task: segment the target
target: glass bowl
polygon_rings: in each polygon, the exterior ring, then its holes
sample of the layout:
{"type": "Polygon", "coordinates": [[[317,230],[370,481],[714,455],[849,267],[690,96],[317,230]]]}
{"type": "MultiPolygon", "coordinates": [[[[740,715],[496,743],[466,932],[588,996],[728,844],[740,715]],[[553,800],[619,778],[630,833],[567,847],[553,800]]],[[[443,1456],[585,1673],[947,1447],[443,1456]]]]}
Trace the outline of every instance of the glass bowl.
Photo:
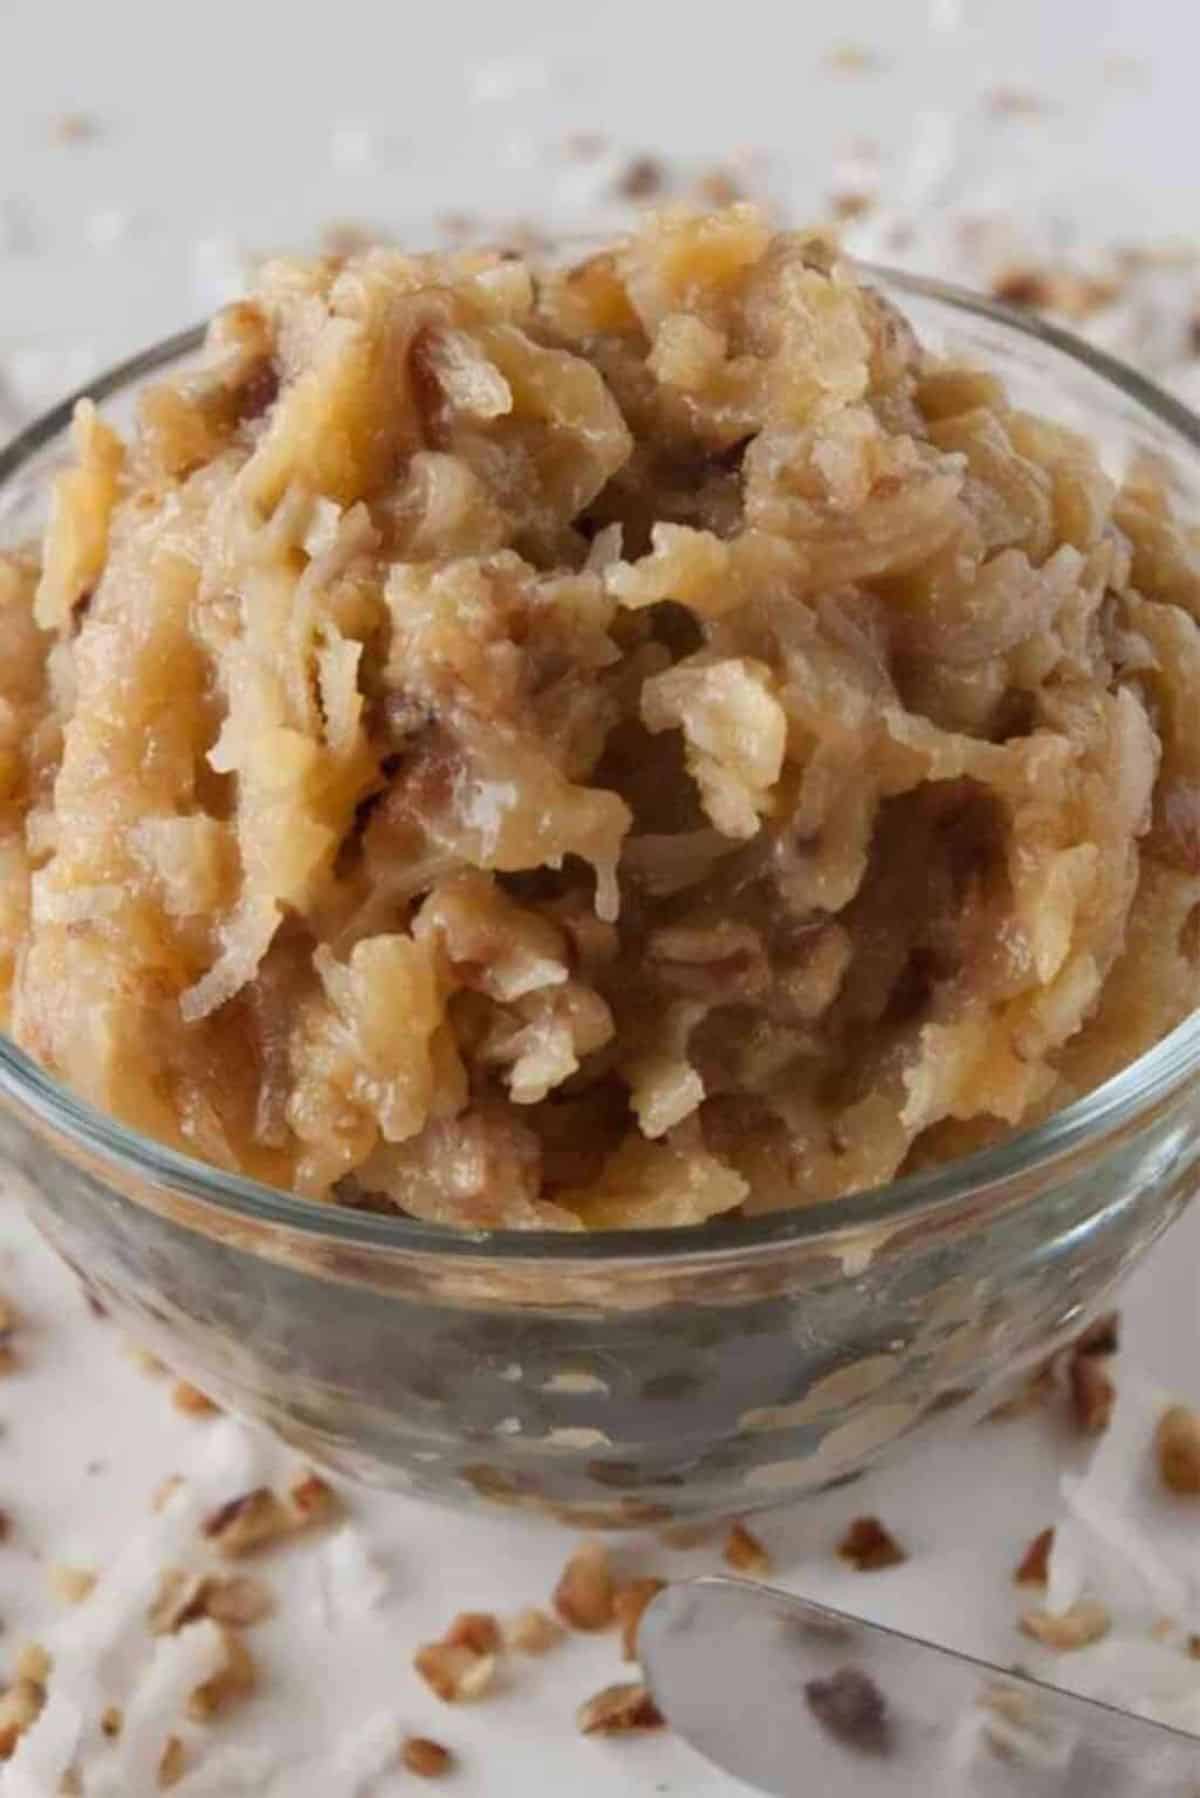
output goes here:
{"type": "MultiPolygon", "coordinates": [[[[752,1511],[852,1477],[875,1459],[986,1408],[1021,1369],[1052,1350],[1100,1306],[1193,1193],[1200,1150],[1200,1016],[1194,1016],[1134,1065],[1041,1127],[970,1158],[863,1195],[755,1220],[585,1238],[553,1233],[460,1234],[408,1220],[323,1207],[193,1162],[98,1115],[0,1038],[0,1152],[26,1186],[34,1220],[99,1302],[153,1352],[228,1408],[265,1422],[317,1461],[363,1479],[441,1500],[512,1505],[581,1525],[646,1524],[752,1511]]],[[[996,370],[1019,399],[1092,435],[1113,463],[1152,453],[1183,506],[1200,518],[1200,423],[1138,376],[1055,329],[930,282],[877,270],[870,276],[899,302],[928,342],[996,370]]],[[[39,526],[49,470],[64,457],[70,401],[30,428],[0,456],[0,541],[20,541],[39,526]]],[[[143,381],[194,356],[201,334],[193,330],[124,365],[86,390],[119,413],[143,381]]]]}

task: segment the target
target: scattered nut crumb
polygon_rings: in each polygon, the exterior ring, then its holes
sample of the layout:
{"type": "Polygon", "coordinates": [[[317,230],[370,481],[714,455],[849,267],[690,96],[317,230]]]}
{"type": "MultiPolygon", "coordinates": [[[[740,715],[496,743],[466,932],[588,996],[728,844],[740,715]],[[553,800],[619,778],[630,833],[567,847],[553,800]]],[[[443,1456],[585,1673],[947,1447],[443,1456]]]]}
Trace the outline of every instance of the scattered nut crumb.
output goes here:
{"type": "Polygon", "coordinates": [[[97,1574],[92,1570],[55,1561],[47,1568],[47,1581],[53,1595],[61,1604],[78,1605],[90,1595],[97,1582],[97,1574]]]}
{"type": "Polygon", "coordinates": [[[161,1577],[159,1589],[147,1613],[147,1624],[152,1634],[174,1633],[187,1624],[203,1617],[235,1627],[244,1627],[260,1621],[271,1613],[273,1602],[269,1589],[260,1581],[248,1576],[223,1577],[205,1574],[187,1574],[176,1568],[165,1568],[161,1577]]]}
{"type": "Polygon", "coordinates": [[[1098,1353],[1076,1351],[1072,1353],[1068,1365],[1068,1377],[1072,1414],[1079,1429],[1086,1435],[1100,1435],[1107,1429],[1117,1392],[1106,1365],[1106,1358],[1098,1353]]]}
{"type": "Polygon", "coordinates": [[[103,1734],[110,1739],[116,1739],[120,1735],[123,1725],[123,1713],[120,1707],[113,1705],[108,1705],[103,1711],[100,1718],[100,1727],[103,1734]]]}
{"type": "Polygon", "coordinates": [[[15,1309],[7,1299],[0,1297],[0,1376],[15,1371],[19,1364],[19,1357],[14,1340],[17,1332],[19,1320],[15,1309]]]}
{"type": "Polygon", "coordinates": [[[1014,1572],[1014,1583],[1044,1586],[1047,1582],[1049,1558],[1054,1538],[1054,1528],[1050,1527],[1043,1530],[1031,1540],[1014,1572]]]}
{"type": "Polygon", "coordinates": [[[401,1748],[401,1762],[408,1771],[425,1778],[439,1778],[452,1768],[455,1759],[448,1748],[435,1741],[424,1737],[407,1737],[401,1748]]]}
{"type": "Polygon", "coordinates": [[[151,1498],[151,1509],[155,1514],[162,1511],[177,1491],[181,1489],[185,1482],[179,1474],[170,1474],[155,1489],[151,1498]]]}
{"type": "Polygon", "coordinates": [[[1019,1621],[1022,1632],[1052,1649],[1066,1651],[1083,1648],[1103,1638],[1111,1627],[1109,1613],[1099,1601],[1084,1599],[1078,1601],[1066,1611],[1057,1614],[1038,1609],[1024,1612],[1019,1621]]]}
{"type": "Polygon", "coordinates": [[[445,1644],[452,1647],[466,1647],[477,1655],[494,1654],[501,1645],[500,1629],[494,1614],[482,1612],[464,1612],[455,1617],[442,1639],[445,1644]]]}
{"type": "Polygon", "coordinates": [[[175,1408],[187,1414],[200,1415],[213,1415],[218,1413],[219,1407],[195,1386],[186,1381],[180,1380],[172,1388],[171,1401],[175,1408]]]}
{"type": "Polygon", "coordinates": [[[338,1495],[326,1480],[311,1470],[305,1470],[290,1482],[287,1495],[296,1523],[296,1527],[303,1528],[327,1522],[340,1512],[341,1504],[338,1495]]]}
{"type": "Polygon", "coordinates": [[[1155,1441],[1158,1465],[1162,1481],[1170,1491],[1179,1495],[1200,1496],[1200,1414],[1184,1406],[1174,1404],[1164,1412],[1157,1427],[1155,1441]]]}
{"type": "Polygon", "coordinates": [[[738,1520],[730,1526],[723,1550],[723,1560],[733,1569],[763,1577],[770,1573],[772,1564],[768,1553],[760,1541],[738,1520]]]}
{"type": "Polygon", "coordinates": [[[6,1511],[0,1508],[0,1543],[7,1541],[11,1535],[12,1525],[10,1514],[6,1511]]]}
{"type": "Polygon", "coordinates": [[[416,1651],[413,1662],[415,1669],[439,1698],[448,1704],[480,1698],[493,1683],[496,1670],[496,1656],[490,1653],[480,1654],[466,1646],[440,1641],[423,1645],[416,1651]]]}
{"type": "Polygon", "coordinates": [[[623,1660],[634,1661],[638,1660],[637,1635],[642,1616],[653,1599],[665,1588],[667,1581],[651,1576],[634,1579],[616,1587],[613,1601],[615,1617],[621,1634],[623,1660]]]}
{"type": "Polygon", "coordinates": [[[1196,1660],[1200,1660],[1200,1635],[1194,1634],[1190,1634],[1187,1639],[1186,1647],[1189,1658],[1196,1660]]]}
{"type": "Polygon", "coordinates": [[[560,1624],[544,1610],[532,1607],[521,1611],[502,1628],[505,1647],[527,1654],[542,1655],[561,1642],[564,1633],[560,1624]]]}
{"type": "Polygon", "coordinates": [[[0,1694],[0,1760],[6,1760],[12,1756],[20,1737],[38,1717],[45,1701],[45,1694],[41,1685],[31,1680],[18,1678],[0,1694]]]}
{"type": "Polygon", "coordinates": [[[591,1540],[583,1543],[568,1560],[553,1595],[553,1603],[560,1618],[572,1628],[585,1631],[606,1629],[613,1621],[614,1581],[607,1549],[602,1542],[591,1540]]]}
{"type": "Polygon", "coordinates": [[[1072,1353],[1080,1355],[1098,1355],[1109,1356],[1117,1353],[1120,1346],[1120,1314],[1116,1311],[1109,1311],[1092,1320],[1070,1345],[1072,1353]]]}
{"type": "Polygon", "coordinates": [[[220,1553],[229,1558],[238,1558],[255,1552],[290,1534],[295,1527],[293,1515],[272,1490],[264,1485],[223,1504],[203,1522],[202,1531],[220,1553]]]}
{"type": "Polygon", "coordinates": [[[193,1691],[188,1701],[187,1713],[195,1721],[204,1721],[231,1708],[246,1699],[254,1690],[257,1682],[257,1670],[253,1657],[241,1636],[231,1628],[223,1625],[220,1630],[225,1656],[224,1666],[193,1691]]]}
{"type": "Polygon", "coordinates": [[[51,1668],[51,1657],[43,1645],[35,1640],[24,1642],[17,1652],[14,1662],[14,1673],[16,1678],[26,1680],[45,1687],[51,1668]]]}
{"type": "Polygon", "coordinates": [[[186,1752],[182,1740],[177,1736],[172,1734],[166,1739],[160,1760],[158,1770],[158,1784],[160,1789],[168,1789],[176,1784],[183,1776],[186,1762],[186,1752]]]}
{"type": "Polygon", "coordinates": [[[577,1726],[582,1734],[620,1734],[662,1727],[664,1720],[646,1687],[639,1683],[613,1684],[597,1693],[581,1705],[577,1713],[577,1726]]]}
{"type": "Polygon", "coordinates": [[[907,1560],[907,1554],[876,1518],[868,1516],[853,1519],[836,1550],[839,1557],[852,1565],[859,1571],[878,1571],[901,1564],[907,1560]]]}
{"type": "Polygon", "coordinates": [[[666,171],[661,161],[649,155],[642,155],[632,159],[617,180],[615,190],[620,197],[636,201],[647,200],[661,193],[666,184],[666,171]]]}
{"type": "Polygon", "coordinates": [[[805,1700],[815,1719],[827,1733],[846,1746],[874,1754],[885,1754],[892,1745],[891,1719],[886,1699],[874,1681],[858,1667],[843,1667],[825,1679],[809,1680],[804,1687],[805,1700]]]}

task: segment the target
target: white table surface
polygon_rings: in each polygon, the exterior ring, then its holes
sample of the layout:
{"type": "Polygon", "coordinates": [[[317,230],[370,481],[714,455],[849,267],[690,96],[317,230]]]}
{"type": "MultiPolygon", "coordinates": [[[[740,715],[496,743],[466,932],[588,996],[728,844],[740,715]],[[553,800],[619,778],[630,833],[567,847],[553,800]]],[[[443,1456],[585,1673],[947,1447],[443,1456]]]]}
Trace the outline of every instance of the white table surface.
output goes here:
{"type": "MultiPolygon", "coordinates": [[[[1097,242],[1196,234],[1194,76],[1200,9],[1162,0],[841,0],[836,9],[748,0],[726,9],[683,0],[608,0],[604,7],[343,0],[326,12],[276,0],[210,0],[202,9],[120,0],[0,0],[0,432],[108,362],[200,316],[235,289],[248,256],[315,241],[330,222],[352,220],[426,242],[446,211],[470,212],[502,232],[523,221],[562,229],[622,219],[610,185],[632,153],[665,151],[677,176],[729,161],[801,216],[815,209],[868,138],[878,145],[885,198],[931,226],[913,255],[945,268],[944,208],[1015,209],[1041,240],[1065,223],[1097,242]],[[1038,119],[971,122],[975,97],[1001,87],[1037,92],[1051,103],[1038,119]],[[867,46],[885,66],[853,75],[832,71],[827,52],[838,42],[867,46]],[[601,131],[610,145],[597,163],[564,155],[566,134],[601,131]],[[66,114],[93,119],[95,136],[61,142],[66,114]]],[[[358,1720],[385,1716],[453,1743],[463,1758],[453,1791],[487,1795],[726,1794],[736,1789],[668,1738],[598,1743],[573,1734],[574,1704],[621,1671],[612,1642],[575,1640],[545,1663],[523,1663],[510,1691],[477,1708],[445,1711],[411,1673],[410,1652],[461,1607],[512,1609],[548,1594],[569,1539],[522,1522],[445,1515],[417,1503],[353,1496],[353,1528],[386,1570],[388,1596],[362,1615],[340,1614],[311,1548],[292,1556],[279,1580],[283,1610],[262,1636],[268,1680],[227,1736],[313,1763],[308,1783],[292,1769],[288,1792],[401,1792],[402,1778],[338,1786],[321,1760],[358,1720]]],[[[107,1565],[144,1523],[148,1493],[219,1425],[182,1418],[89,1311],[8,1198],[0,1199],[0,1285],[27,1314],[23,1370],[0,1383],[0,1503],[14,1523],[0,1556],[0,1648],[46,1626],[46,1561],[107,1565]]],[[[988,1430],[762,1523],[784,1584],[1008,1662],[1016,1650],[1010,1569],[1025,1541],[1054,1515],[1058,1474],[1078,1453],[1039,1418],[988,1430]],[[869,1577],[841,1570],[831,1547],[848,1516],[875,1509],[912,1550],[905,1567],[869,1577]]],[[[1200,1401],[1199,1210],[1154,1253],[1128,1292],[1124,1359],[1151,1379],[1200,1401]]],[[[710,1569],[713,1553],[674,1554],[632,1539],[617,1550],[631,1570],[710,1569]]]]}

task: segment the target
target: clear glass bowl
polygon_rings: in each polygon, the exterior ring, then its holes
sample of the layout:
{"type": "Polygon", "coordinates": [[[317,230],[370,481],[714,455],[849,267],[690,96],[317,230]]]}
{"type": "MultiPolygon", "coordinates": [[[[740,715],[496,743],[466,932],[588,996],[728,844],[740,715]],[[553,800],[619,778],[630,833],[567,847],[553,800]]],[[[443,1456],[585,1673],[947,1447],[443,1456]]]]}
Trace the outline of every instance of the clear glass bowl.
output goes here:
{"type": "MultiPolygon", "coordinates": [[[[501,1503],[596,1527],[751,1511],[853,1476],[875,1458],[986,1407],[1018,1369],[1049,1351],[1095,1311],[1193,1193],[1200,1150],[1200,1017],[1194,1016],[1134,1066],[1039,1129],[944,1169],[837,1202],[752,1221],[581,1238],[550,1233],[458,1234],[407,1220],[321,1207],[184,1158],[99,1116],[0,1038],[0,1150],[25,1178],[35,1221],[97,1299],[154,1352],[228,1407],[266,1422],[317,1460],[370,1481],[441,1499],[501,1503]]],[[[1113,463],[1153,453],[1187,509],[1200,519],[1200,423],[1144,380],[1058,331],[936,284],[875,270],[930,344],[963,352],[1002,375],[1017,398],[1100,439],[1113,463]]],[[[39,524],[49,471],[64,455],[69,403],[30,428],[0,458],[0,541],[26,539],[39,524]]],[[[87,390],[119,413],[142,382],[195,354],[200,333],[190,331],[116,370],[87,390]]]]}

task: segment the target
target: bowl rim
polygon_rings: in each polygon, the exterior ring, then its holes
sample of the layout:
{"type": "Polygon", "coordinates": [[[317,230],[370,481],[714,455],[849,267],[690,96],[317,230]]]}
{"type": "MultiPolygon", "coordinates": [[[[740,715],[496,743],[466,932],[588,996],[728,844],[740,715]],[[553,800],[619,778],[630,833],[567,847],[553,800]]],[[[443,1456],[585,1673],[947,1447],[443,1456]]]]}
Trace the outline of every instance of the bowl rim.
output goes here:
{"type": "MultiPolygon", "coordinates": [[[[461,1261],[578,1264],[594,1272],[604,1265],[754,1262],[791,1246],[826,1246],[834,1253],[839,1239],[897,1228],[1003,1189],[1105,1139],[1172,1097],[1200,1068],[1199,1009],[1127,1067],[1043,1122],[980,1151],[866,1191],[748,1219],[711,1221],[693,1226],[602,1231],[470,1230],[323,1203],[234,1174],[170,1148],[111,1119],[47,1074],[5,1034],[0,1032],[0,1097],[83,1148],[178,1195],[255,1223],[324,1239],[343,1248],[461,1261]]],[[[1106,383],[1200,454],[1200,417],[1138,371],[1059,326],[950,283],[879,264],[855,263],[868,280],[988,323],[1050,348],[1106,383]]],[[[203,347],[206,326],[202,323],[178,332],[101,373],[24,428],[0,450],[0,489],[21,472],[27,460],[66,433],[79,400],[102,401],[203,347]]]]}

